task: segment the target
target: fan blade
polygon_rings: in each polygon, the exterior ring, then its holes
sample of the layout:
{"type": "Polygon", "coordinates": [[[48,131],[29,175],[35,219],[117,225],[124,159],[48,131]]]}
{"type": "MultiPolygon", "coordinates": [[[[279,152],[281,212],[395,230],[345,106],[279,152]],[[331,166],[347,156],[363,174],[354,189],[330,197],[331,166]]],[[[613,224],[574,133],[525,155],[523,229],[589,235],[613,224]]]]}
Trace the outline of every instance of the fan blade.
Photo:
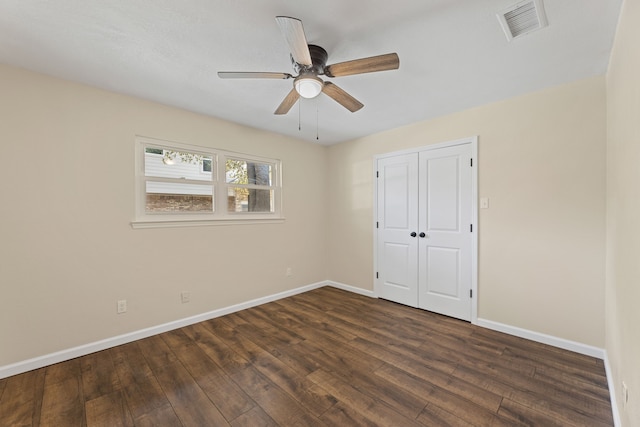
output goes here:
{"type": "Polygon", "coordinates": [[[312,62],[302,23],[299,19],[283,16],[277,16],[276,19],[281,31],[287,42],[292,56],[295,62],[302,65],[311,66],[312,62]]]}
{"type": "Polygon", "coordinates": [[[327,66],[324,71],[326,76],[331,77],[337,77],[374,72],[398,69],[399,67],[399,56],[395,53],[388,54],[348,61],[327,66]]]}
{"type": "Polygon", "coordinates": [[[294,104],[298,101],[299,97],[298,92],[293,88],[278,107],[274,113],[274,114],[278,115],[282,115],[287,114],[294,104]]]}
{"type": "Polygon", "coordinates": [[[342,89],[336,85],[330,82],[325,82],[322,91],[327,95],[346,108],[350,111],[353,112],[357,111],[363,107],[364,105],[357,100],[342,89]]]}
{"type": "Polygon", "coordinates": [[[265,72],[218,72],[218,76],[221,78],[226,79],[251,78],[266,79],[286,79],[294,77],[287,73],[265,72]]]}

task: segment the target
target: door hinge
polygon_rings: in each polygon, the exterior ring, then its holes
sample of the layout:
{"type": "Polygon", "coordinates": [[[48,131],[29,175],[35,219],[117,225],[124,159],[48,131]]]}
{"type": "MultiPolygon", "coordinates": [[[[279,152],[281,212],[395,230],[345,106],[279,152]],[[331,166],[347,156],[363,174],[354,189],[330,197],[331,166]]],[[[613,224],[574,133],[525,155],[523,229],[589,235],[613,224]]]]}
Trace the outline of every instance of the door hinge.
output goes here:
{"type": "Polygon", "coordinates": [[[376,273],[376,277],[378,280],[379,276],[379,274],[377,271],[376,273]]]}
{"type": "Polygon", "coordinates": [[[473,232],[473,224],[470,224],[470,232],[473,232]]]}
{"type": "Polygon", "coordinates": [[[473,292],[471,288],[470,291],[470,298],[473,298],[473,292]]]}
{"type": "Polygon", "coordinates": [[[379,171],[376,171],[376,177],[379,178],[379,171]]]}
{"type": "Polygon", "coordinates": [[[379,228],[379,222],[376,222],[376,228],[379,228]]]}
{"type": "Polygon", "coordinates": [[[470,166],[473,167],[473,158],[471,158],[470,161],[470,166]]]}

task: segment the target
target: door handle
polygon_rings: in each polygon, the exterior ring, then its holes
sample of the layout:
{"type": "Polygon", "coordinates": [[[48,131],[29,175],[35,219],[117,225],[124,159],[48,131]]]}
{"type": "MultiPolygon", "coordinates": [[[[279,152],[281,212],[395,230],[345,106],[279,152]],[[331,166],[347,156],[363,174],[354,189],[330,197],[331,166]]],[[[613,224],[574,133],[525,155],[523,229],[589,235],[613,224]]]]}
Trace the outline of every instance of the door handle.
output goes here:
{"type": "Polygon", "coordinates": [[[415,232],[411,232],[410,235],[412,237],[416,237],[417,233],[415,232]]]}
{"type": "Polygon", "coordinates": [[[421,232],[419,235],[419,237],[423,238],[427,236],[426,235],[424,232],[421,232]]]}

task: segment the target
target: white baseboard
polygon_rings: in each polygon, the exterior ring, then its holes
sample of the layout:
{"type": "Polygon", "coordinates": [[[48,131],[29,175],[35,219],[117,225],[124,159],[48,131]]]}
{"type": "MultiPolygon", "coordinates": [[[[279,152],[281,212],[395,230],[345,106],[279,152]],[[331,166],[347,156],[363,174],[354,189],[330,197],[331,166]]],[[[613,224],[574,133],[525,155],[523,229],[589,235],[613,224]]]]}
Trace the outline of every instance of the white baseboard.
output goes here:
{"type": "Polygon", "coordinates": [[[545,344],[604,360],[605,356],[605,351],[604,349],[564,339],[512,326],[484,319],[479,318],[476,325],[494,330],[545,344]]]}
{"type": "Polygon", "coordinates": [[[615,427],[621,427],[622,425],[620,415],[617,404],[616,391],[615,385],[613,379],[613,374],[611,369],[610,362],[608,357],[608,353],[605,351],[604,363],[610,397],[610,399],[614,424],[615,427]]]}
{"type": "Polygon", "coordinates": [[[117,346],[172,330],[204,321],[242,310],[260,305],[329,285],[337,287],[332,283],[324,281],[252,300],[242,303],[159,325],[83,345],[0,367],[0,379],[8,377],[53,364],[117,346]]]}
{"type": "Polygon", "coordinates": [[[373,291],[367,290],[338,282],[332,281],[328,281],[325,283],[329,286],[333,287],[354,293],[369,297],[374,298],[376,297],[373,291]]]}

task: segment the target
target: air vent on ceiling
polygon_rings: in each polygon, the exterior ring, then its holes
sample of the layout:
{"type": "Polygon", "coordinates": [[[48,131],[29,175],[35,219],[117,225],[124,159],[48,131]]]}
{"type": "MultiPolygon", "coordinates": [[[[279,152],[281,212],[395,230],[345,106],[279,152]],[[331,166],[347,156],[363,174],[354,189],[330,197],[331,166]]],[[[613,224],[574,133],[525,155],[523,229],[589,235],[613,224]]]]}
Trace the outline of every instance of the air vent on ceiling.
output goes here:
{"type": "Polygon", "coordinates": [[[547,26],[548,24],[543,5],[542,0],[526,0],[513,5],[501,12],[497,15],[508,41],[522,36],[547,26]]]}

